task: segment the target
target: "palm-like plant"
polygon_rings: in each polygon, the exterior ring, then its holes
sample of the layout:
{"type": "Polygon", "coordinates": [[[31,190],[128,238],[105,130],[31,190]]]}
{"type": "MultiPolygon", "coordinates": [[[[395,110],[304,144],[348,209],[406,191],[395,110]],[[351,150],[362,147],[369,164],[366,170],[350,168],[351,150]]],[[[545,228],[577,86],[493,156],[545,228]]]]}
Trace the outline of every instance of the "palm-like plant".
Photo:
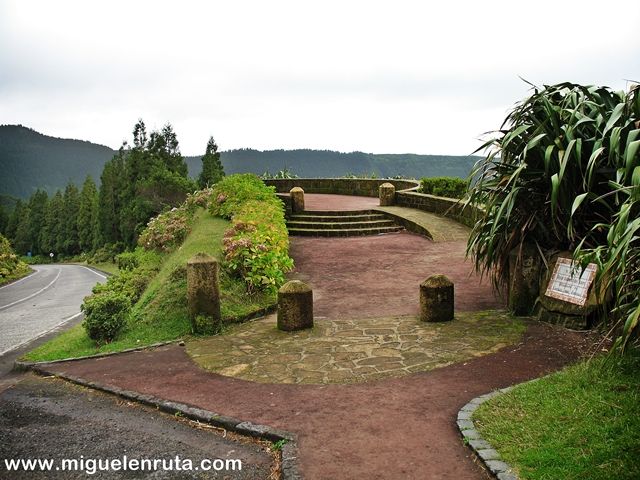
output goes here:
{"type": "Polygon", "coordinates": [[[640,312],[634,293],[629,293],[630,286],[640,287],[638,242],[640,197],[640,95],[637,87],[628,92],[614,92],[607,88],[564,83],[535,89],[531,96],[515,106],[495,135],[477,150],[487,151],[486,157],[476,165],[471,175],[469,203],[484,206],[485,213],[472,231],[466,252],[474,256],[476,269],[491,275],[497,287],[507,284],[509,253],[528,244],[535,245],[543,262],[554,251],[571,250],[585,260],[596,261],[601,268],[597,281],[601,287],[611,289],[615,294],[617,313],[627,319],[627,338],[638,325],[640,312]]]}

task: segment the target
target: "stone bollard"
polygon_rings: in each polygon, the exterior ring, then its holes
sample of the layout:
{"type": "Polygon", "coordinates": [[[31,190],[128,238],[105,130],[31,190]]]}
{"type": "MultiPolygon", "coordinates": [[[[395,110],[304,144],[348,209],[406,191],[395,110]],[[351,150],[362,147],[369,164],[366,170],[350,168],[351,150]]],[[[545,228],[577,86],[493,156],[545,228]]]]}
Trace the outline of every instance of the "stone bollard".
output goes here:
{"type": "Polygon", "coordinates": [[[297,213],[303,212],[305,208],[304,195],[304,190],[299,187],[293,187],[290,191],[291,202],[292,212],[297,213]]]}
{"type": "Polygon", "coordinates": [[[294,331],[313,327],[313,297],[312,290],[306,283],[296,280],[288,282],[279,289],[278,296],[278,301],[277,324],[279,330],[288,331],[294,331]]]}
{"type": "Polygon", "coordinates": [[[420,286],[420,320],[427,322],[440,322],[453,320],[454,316],[454,285],[445,275],[433,275],[424,281],[420,286]]]}
{"type": "Polygon", "coordinates": [[[379,206],[390,206],[394,205],[395,201],[395,188],[393,184],[389,183],[384,183],[379,186],[379,206]]]}
{"type": "Polygon", "coordinates": [[[187,262],[187,286],[188,306],[189,314],[194,332],[208,331],[210,329],[214,330],[221,322],[219,281],[219,263],[215,258],[203,253],[198,253],[187,262]],[[199,325],[196,318],[200,315],[205,316],[211,321],[211,325],[199,325]]]}

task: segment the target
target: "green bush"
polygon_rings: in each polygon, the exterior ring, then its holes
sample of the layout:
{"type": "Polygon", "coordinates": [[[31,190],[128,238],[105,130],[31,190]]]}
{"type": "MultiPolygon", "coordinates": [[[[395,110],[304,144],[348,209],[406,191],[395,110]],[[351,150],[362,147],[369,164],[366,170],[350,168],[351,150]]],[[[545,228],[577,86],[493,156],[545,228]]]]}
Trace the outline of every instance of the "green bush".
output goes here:
{"type": "Polygon", "coordinates": [[[260,290],[274,293],[285,281],[285,273],[293,268],[293,261],[288,254],[289,242],[284,216],[283,204],[275,195],[273,187],[268,187],[253,174],[227,176],[215,186],[210,209],[213,214],[232,218],[232,227],[225,232],[223,243],[225,267],[232,272],[241,276],[245,281],[248,291],[260,290]]]}
{"type": "Polygon", "coordinates": [[[131,307],[131,303],[128,297],[124,294],[108,290],[86,298],[81,308],[85,315],[83,325],[89,337],[93,340],[99,343],[104,343],[112,341],[124,327],[131,307]]]}
{"type": "Polygon", "coordinates": [[[466,181],[456,177],[426,177],[421,179],[420,184],[420,192],[423,193],[437,196],[460,199],[464,197],[467,191],[467,183],[466,181]]]}
{"type": "Polygon", "coordinates": [[[4,236],[0,234],[0,283],[3,283],[3,280],[8,280],[15,275],[19,275],[28,271],[29,267],[23,262],[20,259],[14,252],[8,240],[4,236]]]}

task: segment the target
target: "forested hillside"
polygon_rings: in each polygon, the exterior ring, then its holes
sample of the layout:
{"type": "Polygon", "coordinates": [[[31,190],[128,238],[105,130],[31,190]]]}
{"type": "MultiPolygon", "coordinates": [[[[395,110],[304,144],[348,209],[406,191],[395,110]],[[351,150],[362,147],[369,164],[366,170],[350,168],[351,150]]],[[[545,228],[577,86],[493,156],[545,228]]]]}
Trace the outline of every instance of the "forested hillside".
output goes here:
{"type": "Polygon", "coordinates": [[[10,195],[22,198],[28,197],[39,188],[52,193],[71,182],[80,186],[89,174],[95,179],[99,178],[105,163],[116,153],[111,148],[86,141],[56,138],[44,135],[33,130],[19,125],[0,125],[0,194],[10,195]]]}
{"type": "MultiPolygon", "coordinates": [[[[89,174],[98,183],[104,166],[117,152],[108,147],[86,141],[63,139],[47,136],[25,127],[17,125],[1,125],[0,130],[0,194],[26,199],[39,188],[53,195],[57,189],[63,189],[70,182],[80,186],[89,174]]],[[[260,174],[267,172],[274,174],[281,170],[287,169],[301,177],[335,177],[347,175],[374,175],[378,177],[401,176],[416,178],[428,176],[443,176],[466,177],[477,157],[404,154],[373,154],[360,152],[344,153],[326,150],[280,150],[262,151],[251,149],[237,149],[219,153],[226,174],[250,172],[260,174]]],[[[188,167],[189,177],[196,179],[202,170],[201,156],[184,157],[188,167]]]]}

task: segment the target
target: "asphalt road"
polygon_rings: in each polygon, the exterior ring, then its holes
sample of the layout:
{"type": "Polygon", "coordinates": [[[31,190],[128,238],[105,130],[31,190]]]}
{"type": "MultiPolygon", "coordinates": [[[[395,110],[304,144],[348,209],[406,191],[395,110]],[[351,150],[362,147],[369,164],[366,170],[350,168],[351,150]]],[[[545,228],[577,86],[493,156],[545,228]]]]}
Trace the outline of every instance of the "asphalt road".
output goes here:
{"type": "Polygon", "coordinates": [[[202,425],[121,400],[117,397],[73,385],[61,380],[26,375],[20,383],[0,394],[0,480],[65,479],[118,479],[123,478],[267,480],[274,462],[272,456],[256,441],[239,437],[230,433],[202,425]],[[6,464],[23,459],[51,461],[50,470],[46,464],[24,465],[6,464]],[[155,462],[149,465],[131,463],[144,459],[155,462]],[[64,462],[70,460],[77,463],[67,464],[78,469],[63,468],[64,462]],[[128,461],[129,468],[122,467],[128,461]]]}
{"type": "Polygon", "coordinates": [[[88,295],[95,284],[106,280],[106,276],[87,267],[76,265],[53,265],[33,265],[34,273],[16,282],[0,288],[0,357],[67,323],[80,317],[80,307],[84,297],[88,295]]]}

